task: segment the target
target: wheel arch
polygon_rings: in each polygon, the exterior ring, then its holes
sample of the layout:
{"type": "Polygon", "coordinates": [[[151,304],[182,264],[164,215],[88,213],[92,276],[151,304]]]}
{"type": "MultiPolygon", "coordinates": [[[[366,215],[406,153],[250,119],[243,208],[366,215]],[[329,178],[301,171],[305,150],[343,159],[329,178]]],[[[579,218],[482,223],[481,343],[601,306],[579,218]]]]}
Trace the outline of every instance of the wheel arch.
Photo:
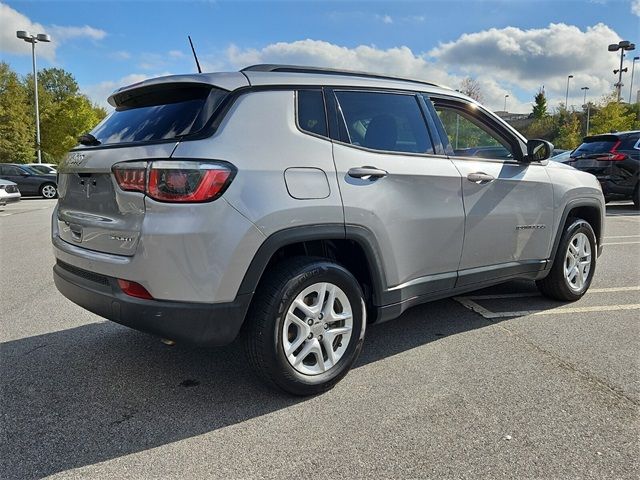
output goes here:
{"type": "Polygon", "coordinates": [[[360,283],[371,306],[381,305],[383,292],[386,287],[384,272],[382,271],[379,251],[372,233],[363,227],[340,224],[323,224],[288,228],[274,233],[263,242],[254,256],[240,285],[238,295],[255,292],[265,272],[272,266],[284,258],[307,255],[326,258],[336,261],[346,267],[360,283]]]}
{"type": "Polygon", "coordinates": [[[597,253],[598,257],[602,251],[602,241],[604,233],[604,217],[603,206],[597,199],[578,199],[570,202],[565,206],[561,219],[558,225],[551,253],[549,259],[551,263],[555,258],[564,229],[569,219],[574,218],[582,218],[590,224],[594,231],[598,245],[597,253]]]}

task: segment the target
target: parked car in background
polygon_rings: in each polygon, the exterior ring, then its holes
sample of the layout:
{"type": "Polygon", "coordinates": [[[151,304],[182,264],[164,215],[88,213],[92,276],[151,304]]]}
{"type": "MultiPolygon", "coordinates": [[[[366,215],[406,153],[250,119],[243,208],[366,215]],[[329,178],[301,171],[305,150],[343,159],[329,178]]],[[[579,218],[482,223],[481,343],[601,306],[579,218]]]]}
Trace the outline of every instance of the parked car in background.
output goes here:
{"type": "Polygon", "coordinates": [[[41,173],[48,174],[57,174],[57,164],[47,163],[31,163],[26,165],[26,166],[41,173]]]}
{"type": "Polygon", "coordinates": [[[565,163],[578,169],[595,175],[600,183],[606,200],[633,200],[635,207],[640,210],[639,186],[640,172],[640,131],[626,131],[585,137],[582,144],[572,152],[569,161],[565,163]]]}
{"type": "Polygon", "coordinates": [[[48,199],[52,199],[57,197],[57,178],[56,174],[43,174],[23,164],[0,164],[0,178],[8,180],[17,184],[22,195],[29,196],[41,196],[48,199]]]}
{"type": "Polygon", "coordinates": [[[571,150],[565,150],[567,151],[563,151],[560,153],[551,157],[550,160],[555,161],[561,163],[565,163],[570,160],[570,156],[572,152],[571,150]]]}
{"type": "Polygon", "coordinates": [[[6,180],[0,178],[0,206],[4,206],[8,203],[16,202],[20,200],[21,194],[18,187],[16,183],[6,180]]]}

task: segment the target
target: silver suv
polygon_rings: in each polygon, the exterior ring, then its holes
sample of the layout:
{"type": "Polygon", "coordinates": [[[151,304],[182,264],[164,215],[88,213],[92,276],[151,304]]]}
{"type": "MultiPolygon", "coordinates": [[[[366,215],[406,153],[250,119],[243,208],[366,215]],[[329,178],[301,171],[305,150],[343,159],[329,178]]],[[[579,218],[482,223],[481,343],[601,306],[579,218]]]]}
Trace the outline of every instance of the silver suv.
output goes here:
{"type": "Polygon", "coordinates": [[[73,302],[110,320],[169,339],[207,345],[225,345],[240,336],[245,340],[250,363],[266,382],[297,395],[315,394],[331,388],[348,372],[361,350],[367,325],[394,319],[411,306],[518,278],[535,280],[543,294],[566,301],[577,300],[588,290],[602,246],[604,201],[598,181],[591,175],[548,160],[552,147],[547,141],[526,139],[506,123],[473,100],[454,91],[428,83],[361,73],[279,65],[257,65],[238,72],[169,76],[146,81],[117,90],[108,100],[116,110],[81,141],[59,168],[59,199],[51,223],[55,256],[54,277],[58,290],[73,302]]]}

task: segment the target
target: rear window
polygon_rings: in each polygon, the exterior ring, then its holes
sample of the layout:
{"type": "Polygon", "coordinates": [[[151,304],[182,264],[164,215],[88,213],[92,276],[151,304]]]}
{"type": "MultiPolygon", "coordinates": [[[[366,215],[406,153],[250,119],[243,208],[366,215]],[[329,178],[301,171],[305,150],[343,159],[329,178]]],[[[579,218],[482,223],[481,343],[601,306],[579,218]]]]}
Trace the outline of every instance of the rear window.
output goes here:
{"type": "Polygon", "coordinates": [[[141,90],[137,96],[135,91],[96,127],[91,133],[101,144],[112,144],[176,139],[200,131],[211,117],[228,92],[207,86],[188,86],[182,87],[173,85],[141,90]]]}
{"type": "Polygon", "coordinates": [[[571,157],[573,158],[581,156],[610,152],[610,151],[618,141],[618,139],[614,137],[610,137],[600,140],[596,139],[584,142],[575,150],[571,153],[571,157]]]}

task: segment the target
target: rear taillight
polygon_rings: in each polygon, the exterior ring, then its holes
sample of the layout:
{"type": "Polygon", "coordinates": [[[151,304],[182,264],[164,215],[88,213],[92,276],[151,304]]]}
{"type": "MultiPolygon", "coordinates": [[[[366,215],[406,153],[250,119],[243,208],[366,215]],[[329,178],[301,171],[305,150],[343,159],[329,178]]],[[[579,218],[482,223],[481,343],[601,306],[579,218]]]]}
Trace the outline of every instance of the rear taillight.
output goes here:
{"type": "Polygon", "coordinates": [[[120,188],[127,191],[138,191],[146,193],[152,199],[163,202],[186,203],[208,202],[214,200],[223,194],[233,178],[235,170],[231,165],[223,162],[180,160],[158,160],[150,162],[124,162],[116,164],[112,167],[113,174],[120,188]]]}
{"type": "Polygon", "coordinates": [[[597,157],[596,160],[603,161],[620,161],[625,159],[627,155],[617,152],[617,148],[620,146],[621,142],[619,139],[613,146],[607,154],[597,157]]]}
{"type": "Polygon", "coordinates": [[[122,291],[127,295],[138,298],[145,299],[154,299],[151,295],[143,286],[138,283],[131,281],[120,279],[118,279],[117,282],[122,291]]]}

